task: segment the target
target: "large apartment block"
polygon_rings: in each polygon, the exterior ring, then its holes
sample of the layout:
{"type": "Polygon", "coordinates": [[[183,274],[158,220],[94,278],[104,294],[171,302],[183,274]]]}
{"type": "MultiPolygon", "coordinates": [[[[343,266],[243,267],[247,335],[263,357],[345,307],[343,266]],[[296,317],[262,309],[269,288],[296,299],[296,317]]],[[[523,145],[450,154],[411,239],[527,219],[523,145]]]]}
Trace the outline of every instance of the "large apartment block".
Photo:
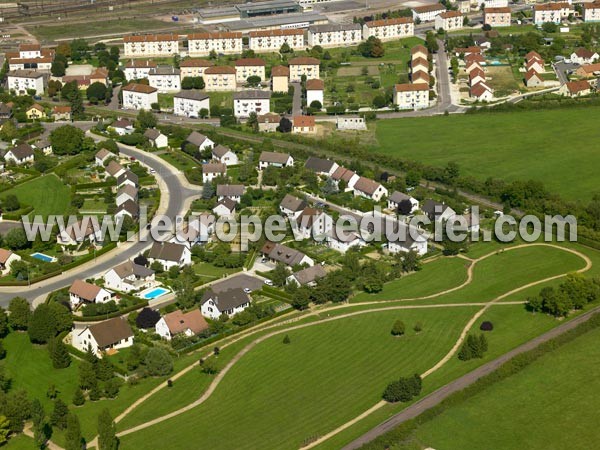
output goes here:
{"type": "Polygon", "coordinates": [[[151,69],[157,69],[157,63],[149,60],[135,60],[133,59],[126,63],[124,71],[125,77],[127,81],[138,79],[148,78],[151,69]]]}
{"type": "Polygon", "coordinates": [[[249,48],[257,52],[268,52],[279,51],[283,44],[287,44],[292,50],[301,50],[305,47],[303,30],[287,29],[279,29],[277,30],[269,30],[253,31],[249,33],[249,48]]]}
{"type": "Polygon", "coordinates": [[[189,77],[203,77],[205,70],[209,67],[211,67],[215,64],[211,61],[203,59],[193,59],[191,58],[180,61],[180,69],[181,79],[189,77]]]}
{"type": "Polygon", "coordinates": [[[568,17],[571,12],[570,4],[566,2],[562,2],[560,3],[555,3],[539,4],[534,6],[534,23],[538,25],[549,22],[560,24],[562,20],[568,17]]]}
{"type": "Polygon", "coordinates": [[[415,21],[418,20],[422,22],[434,21],[436,16],[446,11],[446,7],[443,5],[438,3],[438,4],[425,5],[412,8],[413,18],[415,21]]]}
{"type": "Polygon", "coordinates": [[[213,50],[217,53],[230,54],[242,52],[242,32],[212,32],[210,33],[198,33],[188,35],[188,52],[189,56],[208,56],[213,50]]]}
{"type": "Polygon", "coordinates": [[[203,92],[191,90],[183,90],[174,96],[174,114],[180,116],[192,118],[198,118],[202,109],[210,110],[210,103],[209,96],[203,92]]]}
{"type": "Polygon", "coordinates": [[[169,66],[158,66],[157,68],[151,69],[148,75],[149,85],[155,88],[157,88],[160,93],[179,92],[181,89],[181,85],[180,70],[169,66]]]}
{"type": "Polygon", "coordinates": [[[179,53],[179,38],[177,34],[156,34],[132,35],[124,37],[124,57],[152,57],[173,56],[179,53]]]}
{"type": "Polygon", "coordinates": [[[414,110],[426,108],[429,106],[429,85],[426,83],[407,83],[405,84],[396,84],[394,88],[394,104],[398,106],[398,108],[403,110],[410,109],[414,110]]]}
{"type": "Polygon", "coordinates": [[[36,95],[44,94],[45,78],[44,73],[30,70],[16,70],[8,72],[7,77],[7,83],[9,91],[13,91],[19,95],[27,94],[29,90],[34,90],[36,95]]]}
{"type": "Polygon", "coordinates": [[[320,71],[319,73],[320,62],[318,59],[311,57],[297,57],[289,60],[289,68],[290,74],[289,78],[290,82],[300,82],[304,74],[307,79],[320,78],[320,71]]]}
{"type": "Polygon", "coordinates": [[[586,3],[583,5],[584,11],[584,22],[596,22],[600,21],[600,2],[593,2],[591,3],[586,3]]]}
{"type": "Polygon", "coordinates": [[[492,27],[499,27],[510,26],[511,22],[511,9],[508,7],[492,7],[488,8],[486,7],[484,11],[484,24],[490,25],[492,27]]]}
{"type": "Polygon", "coordinates": [[[236,68],[229,66],[214,66],[206,69],[204,73],[205,91],[234,91],[236,88],[236,68]]]}
{"type": "Polygon", "coordinates": [[[42,49],[39,44],[21,44],[19,47],[19,51],[14,53],[6,52],[5,56],[9,64],[9,70],[31,70],[50,71],[55,54],[54,50],[50,49],[42,49]]]}
{"type": "Polygon", "coordinates": [[[464,16],[458,11],[445,11],[435,17],[435,29],[442,29],[445,31],[450,31],[460,29],[463,27],[464,16]]]}
{"type": "Polygon", "coordinates": [[[127,109],[142,110],[140,109],[150,110],[153,103],[158,103],[157,88],[142,84],[131,83],[122,88],[123,96],[123,108],[127,109]]]}
{"type": "Polygon", "coordinates": [[[266,64],[264,60],[260,58],[244,58],[235,61],[236,79],[237,83],[245,83],[248,78],[252,76],[258,76],[263,82],[265,79],[265,68],[266,64]]]}
{"type": "Polygon", "coordinates": [[[353,24],[339,24],[319,25],[311,26],[308,31],[308,36],[307,40],[310,47],[318,45],[322,47],[328,47],[351,46],[358,45],[362,40],[362,30],[360,24],[353,24]]]}
{"type": "Polygon", "coordinates": [[[365,40],[372,36],[384,41],[406,37],[414,35],[414,20],[410,17],[399,17],[401,18],[384,19],[367,22],[363,25],[363,36],[365,40]]]}

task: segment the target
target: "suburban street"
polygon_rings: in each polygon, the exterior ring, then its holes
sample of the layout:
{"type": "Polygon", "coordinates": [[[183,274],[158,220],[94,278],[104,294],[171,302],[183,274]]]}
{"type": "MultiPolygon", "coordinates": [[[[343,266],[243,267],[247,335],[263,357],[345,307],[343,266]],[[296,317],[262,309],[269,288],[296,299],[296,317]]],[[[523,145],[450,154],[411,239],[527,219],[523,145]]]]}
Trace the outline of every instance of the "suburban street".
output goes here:
{"type": "MultiPolygon", "coordinates": [[[[9,287],[0,287],[0,306],[6,307],[11,298],[18,295],[32,302],[38,297],[45,296],[54,291],[69,285],[76,279],[86,279],[103,273],[120,263],[137,256],[151,245],[151,240],[123,244],[119,247],[102,255],[96,259],[55,277],[40,282],[25,288],[21,286],[9,287]]],[[[120,152],[124,155],[137,158],[141,162],[156,171],[155,175],[161,187],[161,207],[157,213],[173,218],[184,213],[187,208],[186,201],[189,201],[191,197],[199,195],[200,191],[184,185],[176,170],[172,166],[155,156],[143,151],[120,145],[120,152]]],[[[148,236],[148,231],[142,229],[142,238],[148,236]]]]}

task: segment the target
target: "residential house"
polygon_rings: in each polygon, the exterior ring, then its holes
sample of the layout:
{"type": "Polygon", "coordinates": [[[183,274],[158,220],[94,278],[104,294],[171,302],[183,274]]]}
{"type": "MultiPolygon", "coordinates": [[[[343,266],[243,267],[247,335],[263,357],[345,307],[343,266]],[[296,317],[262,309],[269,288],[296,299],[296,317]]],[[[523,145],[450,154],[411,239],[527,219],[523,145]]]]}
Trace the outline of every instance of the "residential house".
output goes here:
{"type": "Polygon", "coordinates": [[[544,65],[544,61],[541,59],[535,58],[527,59],[525,67],[526,71],[534,70],[536,72],[540,73],[544,73],[545,71],[544,65]]]}
{"type": "Polygon", "coordinates": [[[188,337],[198,335],[208,330],[209,326],[204,317],[199,309],[196,308],[186,313],[178,310],[166,314],[156,323],[155,328],[157,334],[163,338],[170,341],[174,336],[181,335],[188,337]]]}
{"type": "Polygon", "coordinates": [[[425,83],[409,83],[405,84],[396,84],[394,88],[394,103],[398,108],[403,110],[408,109],[416,110],[426,108],[429,106],[429,85],[425,83]]]}
{"type": "Polygon", "coordinates": [[[121,166],[120,164],[113,160],[112,160],[106,165],[105,169],[107,174],[112,177],[116,178],[120,176],[125,173],[126,169],[121,166]]]}
{"type": "Polygon", "coordinates": [[[188,247],[177,243],[167,242],[154,242],[148,254],[148,261],[152,264],[156,262],[160,263],[165,271],[167,271],[172,267],[176,266],[181,268],[187,265],[192,265],[191,253],[188,247]]]}
{"type": "Polygon", "coordinates": [[[425,22],[434,21],[436,16],[446,11],[446,7],[443,5],[438,3],[436,4],[432,4],[421,6],[413,7],[412,9],[413,19],[416,21],[425,22]]]}
{"type": "Polygon", "coordinates": [[[495,27],[505,27],[511,25],[511,11],[510,7],[486,7],[484,10],[484,24],[489,25],[494,28],[495,27]]]}
{"type": "Polygon", "coordinates": [[[160,149],[161,148],[166,148],[168,145],[168,140],[167,136],[161,133],[159,129],[153,128],[149,128],[144,132],[144,136],[148,139],[152,147],[160,149]]]}
{"type": "Polygon", "coordinates": [[[541,87],[544,85],[544,81],[540,74],[534,70],[532,69],[525,73],[525,85],[528,87],[541,87]]]}
{"type": "Polygon", "coordinates": [[[471,97],[476,99],[477,101],[488,102],[492,101],[494,97],[492,89],[484,82],[477,82],[476,84],[472,85],[469,92],[471,97]]]}
{"type": "Polygon", "coordinates": [[[71,285],[69,289],[69,298],[72,311],[76,309],[81,305],[85,303],[105,303],[112,300],[112,294],[98,285],[92,284],[77,278],[71,285]]]}
{"type": "Polygon", "coordinates": [[[126,81],[139,80],[143,79],[147,79],[151,69],[156,69],[158,65],[154,61],[148,60],[136,60],[132,59],[125,64],[124,72],[126,81]]]}
{"type": "Polygon", "coordinates": [[[579,48],[573,52],[570,57],[571,61],[580,65],[587,64],[591,64],[598,60],[599,56],[597,52],[592,51],[585,48],[579,48]]]}
{"type": "Polygon", "coordinates": [[[305,48],[304,37],[304,31],[300,29],[270,29],[266,30],[250,31],[248,35],[249,39],[249,49],[258,53],[263,52],[278,52],[284,44],[288,45],[291,50],[302,50],[305,48]]]}
{"type": "Polygon", "coordinates": [[[426,60],[427,60],[429,54],[427,48],[423,45],[419,44],[411,48],[411,61],[414,59],[418,58],[422,58],[426,60]]]}
{"type": "Polygon", "coordinates": [[[95,158],[95,164],[99,166],[104,166],[104,165],[111,157],[115,157],[116,155],[104,148],[102,148],[96,153],[95,158]]]}
{"type": "Polygon", "coordinates": [[[194,245],[205,243],[209,241],[210,237],[214,232],[214,228],[216,220],[215,215],[207,212],[196,215],[192,215],[184,225],[176,230],[176,236],[171,242],[181,243],[191,247],[194,245]]]}
{"type": "Polygon", "coordinates": [[[533,10],[533,20],[534,24],[539,25],[548,22],[559,24],[571,14],[571,8],[569,3],[565,2],[557,2],[555,3],[543,3],[534,5],[533,10]]]}
{"type": "Polygon", "coordinates": [[[414,72],[423,71],[427,73],[429,72],[429,62],[427,58],[417,57],[413,57],[411,60],[411,70],[414,74],[414,72]]]}
{"type": "Polygon", "coordinates": [[[259,115],[257,119],[258,119],[258,127],[260,132],[265,132],[267,133],[272,132],[276,132],[281,120],[281,116],[277,114],[273,113],[266,113],[268,114],[259,115]]]}
{"type": "Polygon", "coordinates": [[[422,212],[433,222],[439,222],[446,221],[450,219],[456,215],[455,211],[447,205],[430,199],[426,199],[423,203],[421,207],[422,212]]]}
{"type": "Polygon", "coordinates": [[[419,201],[411,196],[398,191],[394,191],[388,198],[387,202],[388,204],[388,209],[402,215],[407,215],[412,214],[419,209],[419,201]]]}
{"type": "Polygon", "coordinates": [[[186,78],[204,77],[204,71],[209,67],[214,66],[213,62],[209,60],[201,59],[189,58],[181,61],[179,65],[181,77],[182,82],[186,78]]]}
{"type": "Polygon", "coordinates": [[[213,289],[207,290],[203,296],[201,302],[201,311],[202,315],[217,321],[223,314],[228,316],[232,316],[242,311],[250,306],[251,300],[248,294],[241,288],[234,288],[216,293],[213,289]]]}
{"type": "Polygon", "coordinates": [[[21,257],[17,254],[11,251],[6,249],[0,248],[0,273],[5,276],[10,270],[12,263],[16,261],[20,261],[21,257]]]}
{"type": "Polygon", "coordinates": [[[118,223],[122,222],[125,216],[129,216],[133,221],[137,221],[139,218],[139,214],[140,210],[139,205],[137,202],[130,200],[125,200],[122,204],[118,206],[117,210],[114,215],[115,221],[118,223]]]}
{"type": "Polygon", "coordinates": [[[139,184],[139,180],[137,175],[129,170],[127,170],[116,177],[117,179],[117,188],[121,188],[126,185],[129,185],[137,188],[139,184]]]}
{"type": "Polygon", "coordinates": [[[138,197],[138,190],[136,187],[129,185],[125,185],[117,191],[116,198],[116,205],[119,206],[129,200],[137,203],[138,197]]]}
{"type": "Polygon", "coordinates": [[[42,49],[40,45],[36,43],[37,44],[21,44],[18,49],[18,52],[6,52],[5,57],[8,62],[8,66],[9,70],[29,70],[49,72],[53,63],[55,55],[54,49],[42,49]]]}
{"type": "Polygon", "coordinates": [[[130,260],[128,260],[114,267],[104,274],[103,278],[105,287],[115,290],[128,293],[134,291],[139,291],[151,287],[155,285],[155,272],[151,269],[135,263],[130,260]]]}
{"type": "Polygon", "coordinates": [[[4,158],[7,163],[11,162],[17,165],[21,165],[31,163],[33,163],[34,159],[34,150],[32,146],[26,143],[22,143],[10,149],[4,154],[4,158]]]}
{"type": "Polygon", "coordinates": [[[485,82],[486,78],[485,72],[481,69],[474,69],[469,72],[469,84],[471,87],[478,83],[483,82],[485,82]]]}
{"type": "Polygon", "coordinates": [[[584,22],[596,22],[600,21],[600,1],[593,1],[589,3],[583,3],[584,17],[583,16],[584,22]]]}
{"type": "Polygon", "coordinates": [[[427,253],[428,245],[426,237],[419,233],[420,234],[415,233],[416,237],[411,236],[410,232],[407,232],[405,237],[394,240],[388,241],[388,251],[393,254],[401,252],[414,252],[418,255],[421,256],[427,253]]]}
{"type": "Polygon", "coordinates": [[[204,135],[193,130],[187,138],[185,142],[197,146],[200,152],[206,149],[206,148],[213,147],[215,144],[211,139],[204,135]]]}
{"type": "Polygon", "coordinates": [[[243,46],[242,41],[242,32],[211,32],[209,33],[194,33],[188,35],[188,52],[190,56],[208,56],[212,52],[219,54],[237,54],[242,53],[243,46]]]}
{"type": "Polygon", "coordinates": [[[216,193],[218,201],[228,198],[232,200],[237,203],[239,203],[243,194],[245,190],[245,186],[242,184],[219,184],[216,189],[216,193]]]}
{"type": "Polygon", "coordinates": [[[383,197],[388,195],[388,190],[384,186],[377,182],[370,179],[364,177],[360,177],[354,185],[353,190],[355,196],[361,196],[372,199],[377,202],[381,200],[383,197]]]}
{"type": "Polygon", "coordinates": [[[181,89],[181,83],[180,70],[171,66],[165,65],[161,65],[150,70],[148,75],[149,85],[157,89],[159,93],[166,93],[179,92],[181,89]]]}
{"type": "Polygon", "coordinates": [[[350,130],[357,130],[362,131],[367,130],[367,126],[364,117],[356,116],[352,116],[342,115],[336,117],[336,129],[343,131],[350,130]]]}
{"type": "Polygon", "coordinates": [[[312,238],[318,241],[324,240],[326,235],[333,228],[333,220],[331,216],[319,209],[311,207],[306,207],[301,212],[296,219],[294,234],[295,238],[307,239],[312,238]]]}
{"type": "Polygon", "coordinates": [[[237,165],[239,162],[238,155],[229,148],[219,144],[212,148],[212,155],[213,159],[228,166],[237,165]]]}
{"type": "Polygon", "coordinates": [[[311,267],[306,268],[296,272],[289,276],[288,276],[286,280],[287,284],[295,284],[298,286],[309,286],[311,287],[316,286],[318,280],[326,276],[327,272],[322,265],[318,264],[311,267]]]}
{"type": "Polygon", "coordinates": [[[305,116],[299,115],[301,116],[294,116],[292,120],[292,134],[314,134],[316,131],[316,124],[314,116],[305,116]]]}
{"type": "Polygon", "coordinates": [[[325,243],[328,247],[341,253],[345,253],[352,248],[357,247],[359,248],[367,245],[366,241],[362,237],[357,231],[350,231],[336,230],[336,228],[332,228],[327,235],[325,243]]]}
{"type": "Polygon", "coordinates": [[[298,250],[293,249],[282,244],[267,241],[261,249],[261,254],[266,258],[273,263],[282,263],[290,267],[297,265],[306,264],[309,266],[314,266],[314,260],[298,250]]]}
{"type": "Polygon", "coordinates": [[[457,30],[463,28],[464,18],[463,14],[458,11],[445,11],[435,16],[435,28],[439,30],[450,31],[457,30]]]}
{"type": "Polygon", "coordinates": [[[146,110],[151,110],[153,104],[158,103],[158,89],[154,87],[142,84],[131,83],[122,88],[123,98],[123,109],[146,110]]]}
{"type": "Polygon", "coordinates": [[[221,200],[212,208],[212,212],[216,215],[220,217],[233,217],[236,212],[237,203],[229,197],[226,197],[221,200]]]}
{"type": "Polygon", "coordinates": [[[478,0],[479,7],[483,7],[485,9],[483,10],[490,8],[495,8],[508,7],[508,0],[478,0]]]}
{"type": "Polygon", "coordinates": [[[466,73],[469,74],[474,70],[476,69],[480,71],[483,71],[483,67],[479,62],[475,61],[471,61],[467,63],[466,62],[465,69],[466,73]]]}
{"type": "Polygon", "coordinates": [[[308,46],[311,47],[318,45],[324,48],[331,47],[345,47],[358,45],[362,40],[362,30],[360,24],[356,23],[338,24],[314,25],[309,27],[307,37],[308,46]]]}
{"type": "Polygon", "coordinates": [[[418,70],[411,73],[411,82],[414,84],[420,83],[423,84],[428,84],[429,86],[430,81],[430,77],[428,73],[422,70],[418,70]]]}
{"type": "Polygon", "coordinates": [[[412,17],[400,17],[398,18],[391,18],[369,21],[365,22],[362,28],[363,34],[363,39],[366,40],[370,37],[374,37],[379,39],[382,41],[388,41],[408,37],[414,35],[414,21],[412,17]]]}
{"type": "Polygon", "coordinates": [[[179,54],[179,37],[177,34],[170,33],[166,34],[147,34],[126,36],[123,38],[124,44],[124,58],[139,57],[167,57],[179,54]]]}
{"type": "Polygon", "coordinates": [[[352,190],[355,184],[360,177],[353,171],[340,166],[332,173],[331,178],[339,185],[343,181],[345,185],[344,191],[352,190]]]}
{"type": "Polygon", "coordinates": [[[287,93],[289,89],[289,84],[288,84],[290,73],[290,69],[286,66],[279,65],[271,67],[271,88],[273,92],[282,93],[287,93]]]}
{"type": "Polygon", "coordinates": [[[234,112],[234,116],[237,118],[248,118],[253,112],[257,115],[265,114],[270,112],[270,103],[271,91],[254,90],[247,90],[245,91],[237,92],[233,94],[234,112]]]}
{"type": "Polygon", "coordinates": [[[260,58],[244,58],[236,60],[234,64],[236,72],[236,79],[237,83],[242,84],[246,83],[249,77],[259,77],[262,82],[266,79],[265,74],[265,61],[260,58]]]}
{"type": "Polygon", "coordinates": [[[52,145],[48,136],[44,138],[39,140],[34,144],[34,148],[40,151],[45,155],[50,155],[54,152],[53,151],[52,145]]]}
{"type": "Polygon", "coordinates": [[[7,72],[7,86],[9,91],[13,91],[18,95],[23,95],[28,94],[29,91],[34,91],[35,95],[40,95],[44,93],[46,82],[46,78],[44,73],[30,70],[16,70],[7,72]]]}
{"type": "Polygon", "coordinates": [[[26,111],[25,113],[28,120],[38,120],[44,118],[46,118],[46,113],[44,109],[41,105],[35,103],[29,107],[26,111]]]}
{"type": "Polygon", "coordinates": [[[13,114],[12,102],[10,103],[11,104],[7,103],[0,102],[0,120],[4,121],[9,119],[12,118],[13,114]]]}
{"type": "Polygon", "coordinates": [[[324,103],[324,88],[325,84],[323,80],[319,79],[308,79],[306,82],[306,104],[311,107],[314,101],[318,102],[322,109],[324,103]]]}
{"type": "Polygon", "coordinates": [[[93,354],[100,358],[105,354],[109,354],[120,349],[131,347],[134,342],[134,335],[132,330],[126,319],[119,317],[89,325],[80,331],[76,329],[72,332],[72,343],[75,348],[83,352],[91,350],[93,354]]]}
{"type": "Polygon", "coordinates": [[[112,128],[117,135],[122,136],[128,134],[132,134],[135,130],[133,122],[127,119],[118,119],[110,124],[110,128],[112,128]]]}
{"type": "Polygon", "coordinates": [[[566,96],[574,98],[588,95],[592,92],[592,88],[588,80],[579,80],[575,81],[568,82],[562,85],[559,90],[560,95],[566,96]]]}
{"type": "Polygon", "coordinates": [[[70,121],[72,117],[72,111],[71,106],[65,105],[57,105],[53,107],[52,111],[52,115],[55,121],[70,121]]]}
{"type": "Polygon", "coordinates": [[[294,219],[294,220],[298,218],[304,209],[308,206],[306,202],[290,194],[286,194],[280,203],[279,208],[282,214],[294,219]]]}
{"type": "Polygon", "coordinates": [[[173,113],[178,116],[182,116],[190,118],[198,118],[201,116],[200,112],[204,109],[207,115],[210,110],[210,99],[209,95],[201,91],[191,90],[184,90],[174,95],[174,108],[173,113]]]}
{"type": "Polygon", "coordinates": [[[296,57],[289,60],[289,67],[290,73],[289,82],[300,82],[303,75],[308,79],[316,79],[320,78],[320,74],[319,70],[320,62],[318,59],[311,57],[306,57],[302,56],[300,57],[296,57]]]}
{"type": "Polygon", "coordinates": [[[314,172],[318,175],[325,176],[332,176],[334,172],[338,169],[339,165],[334,161],[327,159],[320,158],[311,156],[307,160],[305,164],[305,168],[314,172]]]}
{"type": "Polygon", "coordinates": [[[227,166],[223,163],[218,163],[210,162],[202,165],[202,169],[203,183],[207,183],[220,176],[226,176],[227,166]]]}
{"type": "Polygon", "coordinates": [[[204,73],[205,91],[209,92],[214,91],[235,91],[236,87],[236,68],[229,66],[213,66],[205,69],[204,73]]]}
{"type": "Polygon", "coordinates": [[[583,65],[576,69],[575,74],[580,77],[587,78],[597,78],[600,74],[600,63],[595,63],[591,64],[587,64],[583,65]]]}
{"type": "Polygon", "coordinates": [[[77,246],[87,242],[91,245],[95,245],[103,240],[102,231],[96,216],[85,216],[75,223],[69,224],[62,229],[57,236],[57,243],[62,246],[77,246]]]}
{"type": "Polygon", "coordinates": [[[284,153],[280,153],[267,151],[263,151],[260,155],[259,159],[259,163],[258,170],[262,170],[269,166],[279,167],[286,167],[294,165],[294,160],[291,155],[284,153]]]}

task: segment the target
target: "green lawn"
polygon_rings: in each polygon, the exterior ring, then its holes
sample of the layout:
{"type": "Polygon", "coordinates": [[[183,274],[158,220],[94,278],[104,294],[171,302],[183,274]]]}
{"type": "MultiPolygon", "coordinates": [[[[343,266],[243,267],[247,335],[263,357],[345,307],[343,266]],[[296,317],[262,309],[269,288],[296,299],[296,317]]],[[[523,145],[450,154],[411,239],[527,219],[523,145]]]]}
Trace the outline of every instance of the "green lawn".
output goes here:
{"type": "MultiPolygon", "coordinates": [[[[282,335],[274,336],[259,344],[250,352],[239,360],[206,403],[188,412],[137,433],[124,436],[121,441],[124,448],[155,448],[186,449],[192,439],[197,448],[226,449],[235,448],[296,449],[307,439],[325,433],[380,401],[382,391],[388,382],[395,377],[424,371],[440,359],[451,346],[467,319],[474,311],[472,307],[419,311],[392,311],[370,313],[288,332],[292,344],[282,345],[282,335]],[[398,339],[390,336],[390,328],[396,318],[402,318],[409,329],[407,335],[398,339]],[[424,330],[417,336],[411,329],[416,321],[423,322],[424,330]]],[[[190,390],[189,402],[199,397],[190,390]]]]}
{"type": "Polygon", "coordinates": [[[200,276],[212,279],[219,278],[237,272],[241,270],[240,268],[231,268],[217,267],[212,264],[204,262],[198,262],[193,265],[194,271],[200,276]]]}
{"type": "Polygon", "coordinates": [[[35,448],[35,444],[32,438],[21,434],[14,437],[11,437],[8,443],[5,448],[12,450],[31,450],[35,448]]]}
{"type": "Polygon", "coordinates": [[[386,156],[395,156],[402,159],[415,160],[428,164],[442,166],[451,161],[458,162],[463,175],[471,175],[481,179],[492,177],[510,180],[540,180],[550,190],[566,198],[587,200],[600,191],[597,181],[596,168],[600,166],[600,154],[593,143],[596,135],[595,107],[501,113],[394,119],[376,122],[376,131],[379,147],[375,150],[386,156]]]}
{"type": "Polygon", "coordinates": [[[3,192],[0,196],[3,198],[11,194],[15,194],[22,204],[34,207],[33,214],[45,217],[51,214],[63,215],[66,211],[70,204],[71,192],[68,186],[64,185],[60,179],[52,174],[39,177],[3,192]]]}
{"type": "Polygon", "coordinates": [[[521,372],[491,386],[479,394],[449,409],[417,430],[416,437],[424,446],[447,450],[473,448],[492,448],[496,450],[523,449],[592,449],[600,439],[600,431],[597,425],[600,419],[597,400],[600,389],[600,379],[592,375],[597,371],[600,355],[600,330],[595,329],[537,360],[521,372]]]}
{"type": "Polygon", "coordinates": [[[375,301],[401,299],[411,298],[430,295],[458,286],[467,279],[467,275],[468,261],[458,258],[442,258],[423,265],[421,270],[385,284],[383,290],[376,294],[361,293],[351,298],[351,302],[375,301]]]}

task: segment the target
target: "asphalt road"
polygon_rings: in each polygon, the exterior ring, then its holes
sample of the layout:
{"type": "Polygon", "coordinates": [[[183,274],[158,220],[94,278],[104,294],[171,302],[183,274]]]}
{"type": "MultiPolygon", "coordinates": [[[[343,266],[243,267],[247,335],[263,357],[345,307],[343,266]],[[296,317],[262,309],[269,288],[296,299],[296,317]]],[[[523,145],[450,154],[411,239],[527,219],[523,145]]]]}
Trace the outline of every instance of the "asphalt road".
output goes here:
{"type": "Polygon", "coordinates": [[[592,315],[600,311],[600,307],[596,307],[586,313],[543,334],[495,359],[442,387],[413,404],[342,448],[342,450],[356,450],[399,425],[418,416],[424,412],[440,403],[452,394],[462,390],[474,383],[480,378],[489,374],[506,362],[516,356],[533,349],[544,343],[572,329],[590,319],[592,315]]]}
{"type": "MultiPolygon", "coordinates": [[[[100,257],[98,264],[88,264],[84,270],[73,269],[57,277],[33,285],[29,287],[0,287],[0,306],[6,307],[13,296],[20,296],[32,301],[40,295],[46,295],[58,289],[68,286],[76,279],[84,279],[92,277],[107,271],[116,265],[129,259],[133,259],[152,244],[150,239],[145,242],[136,242],[128,248],[123,250],[114,250],[100,257]],[[112,254],[115,257],[104,257],[112,254]]],[[[169,164],[159,159],[148,158],[145,152],[120,146],[120,152],[124,155],[136,158],[156,171],[156,175],[163,180],[167,188],[169,200],[165,215],[172,218],[181,213],[184,206],[185,199],[193,195],[197,196],[198,192],[184,187],[169,164]]]]}

